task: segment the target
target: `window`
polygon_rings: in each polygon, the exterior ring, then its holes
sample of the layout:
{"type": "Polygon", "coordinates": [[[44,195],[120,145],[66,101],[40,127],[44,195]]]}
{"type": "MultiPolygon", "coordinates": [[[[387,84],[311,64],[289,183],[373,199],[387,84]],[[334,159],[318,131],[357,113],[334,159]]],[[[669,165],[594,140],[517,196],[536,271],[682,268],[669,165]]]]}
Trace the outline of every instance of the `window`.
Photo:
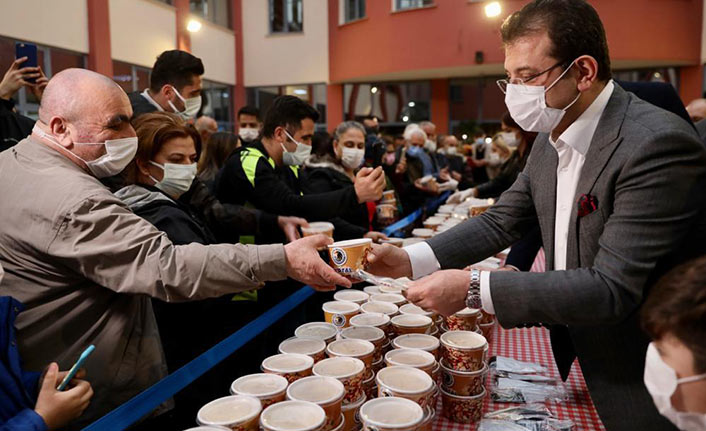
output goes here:
{"type": "Polygon", "coordinates": [[[306,84],[304,85],[274,86],[272,87],[252,87],[247,89],[247,104],[258,108],[263,118],[265,114],[273,102],[275,98],[281,95],[291,95],[296,96],[313,106],[319,113],[319,118],[316,124],[316,130],[326,130],[326,117],[327,101],[326,84],[306,84]]]}
{"type": "Polygon", "coordinates": [[[403,10],[419,8],[430,6],[434,4],[434,0],[395,0],[395,11],[403,10]]]}
{"type": "Polygon", "coordinates": [[[364,116],[373,115],[378,117],[382,123],[388,126],[402,126],[411,123],[430,119],[431,86],[427,80],[418,82],[355,84],[344,84],[344,106],[345,118],[357,120],[364,116]]]}
{"type": "Polygon", "coordinates": [[[204,80],[202,91],[202,114],[213,118],[216,120],[221,131],[234,131],[234,113],[232,103],[233,88],[229,85],[217,83],[212,81],[204,80]]]}
{"type": "Polygon", "coordinates": [[[149,77],[150,69],[145,68],[113,60],[113,80],[121,86],[126,93],[137,91],[142,91],[149,86],[149,77]]]}
{"type": "Polygon", "coordinates": [[[344,6],[344,22],[349,22],[364,18],[365,14],[366,0],[343,0],[344,6]]]}
{"type": "Polygon", "coordinates": [[[269,0],[270,33],[280,33],[303,32],[303,0],[269,0]]]}
{"type": "Polygon", "coordinates": [[[190,0],[190,10],[192,13],[201,17],[208,21],[227,28],[232,28],[231,23],[231,19],[230,0],[190,0]]]}

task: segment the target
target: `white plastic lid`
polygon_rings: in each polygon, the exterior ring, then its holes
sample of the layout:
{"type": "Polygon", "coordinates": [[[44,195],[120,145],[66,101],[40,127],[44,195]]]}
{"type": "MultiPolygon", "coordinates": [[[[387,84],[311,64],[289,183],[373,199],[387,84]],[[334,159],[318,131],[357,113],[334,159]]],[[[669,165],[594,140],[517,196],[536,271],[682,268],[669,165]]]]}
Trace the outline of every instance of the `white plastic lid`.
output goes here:
{"type": "Polygon", "coordinates": [[[312,367],[314,363],[314,359],[308,355],[286,353],[288,354],[279,354],[268,357],[262,363],[262,367],[265,369],[276,372],[281,372],[286,373],[302,371],[312,367]]]}
{"type": "Polygon", "coordinates": [[[424,368],[433,365],[436,361],[435,356],[426,351],[419,349],[404,348],[389,351],[385,355],[385,360],[387,364],[394,365],[408,366],[416,368],[424,368]]]}
{"type": "Polygon", "coordinates": [[[308,227],[301,227],[302,231],[311,232],[323,232],[332,231],[336,228],[332,223],[328,222],[310,222],[308,227]]]}
{"type": "Polygon", "coordinates": [[[429,326],[433,323],[431,318],[427,316],[423,315],[415,314],[402,314],[392,318],[391,321],[393,325],[405,327],[420,327],[429,326]]]}
{"type": "Polygon", "coordinates": [[[381,292],[378,286],[370,285],[372,286],[367,286],[362,290],[369,295],[372,295],[381,293],[381,292]]]}
{"type": "Polygon", "coordinates": [[[370,301],[386,302],[396,304],[398,304],[406,302],[406,298],[400,294],[394,293],[382,293],[375,295],[371,296],[370,301]]]}
{"type": "Polygon", "coordinates": [[[361,305],[361,310],[365,313],[381,313],[385,314],[389,316],[396,314],[398,311],[398,306],[390,302],[376,301],[370,301],[361,305]]]}
{"type": "Polygon", "coordinates": [[[399,349],[406,348],[429,350],[434,350],[438,348],[440,344],[439,339],[431,335],[423,334],[406,334],[396,337],[392,342],[394,347],[399,349]]]}
{"type": "Polygon", "coordinates": [[[308,376],[291,383],[287,390],[287,397],[292,400],[307,401],[315,403],[319,405],[327,405],[343,398],[345,391],[344,385],[340,381],[335,378],[323,376],[308,376]]]}
{"type": "Polygon", "coordinates": [[[467,307],[463,309],[454,314],[460,316],[468,316],[478,314],[480,314],[480,309],[475,309],[467,307]]]}
{"type": "Polygon", "coordinates": [[[409,303],[401,306],[399,310],[401,314],[405,314],[422,315],[431,317],[434,313],[431,311],[427,311],[418,306],[414,304],[409,303]]]}
{"type": "Polygon", "coordinates": [[[412,428],[418,424],[423,420],[424,414],[423,410],[419,404],[407,399],[396,397],[385,397],[369,400],[361,406],[360,413],[361,420],[370,425],[383,428],[404,429],[412,428]]]}
{"type": "Polygon", "coordinates": [[[344,339],[353,339],[364,340],[374,342],[382,340],[385,336],[385,332],[377,327],[371,326],[355,326],[346,328],[341,331],[341,337],[344,339]]]}
{"type": "Polygon", "coordinates": [[[339,379],[347,378],[353,376],[362,372],[365,368],[364,362],[359,359],[351,357],[335,357],[321,360],[313,366],[313,374],[319,376],[331,377],[339,379]]]}
{"type": "Polygon", "coordinates": [[[275,395],[286,390],[288,383],[287,379],[276,374],[262,373],[243,376],[235,380],[231,385],[231,394],[248,395],[258,397],[267,397],[275,395]]]}
{"type": "Polygon", "coordinates": [[[337,334],[337,328],[332,324],[325,322],[311,322],[299,326],[295,331],[295,336],[302,338],[317,338],[325,341],[335,337],[337,334]]]}
{"type": "Polygon", "coordinates": [[[348,314],[357,312],[360,310],[360,306],[354,302],[344,301],[328,301],[323,304],[322,308],[325,312],[333,314],[348,314]]]}
{"type": "Polygon", "coordinates": [[[345,290],[341,290],[337,291],[334,295],[334,299],[337,301],[362,302],[367,301],[370,296],[366,292],[354,289],[347,289],[345,290]]]}
{"type": "Polygon", "coordinates": [[[390,322],[390,318],[387,314],[379,313],[372,313],[364,313],[351,317],[350,322],[351,326],[355,327],[368,326],[372,326],[377,327],[385,325],[390,322]]]}
{"type": "Polygon", "coordinates": [[[316,404],[305,401],[285,401],[271,405],[264,410],[260,417],[260,422],[263,428],[274,431],[306,431],[319,429],[323,424],[326,418],[325,410],[316,404]]]}
{"type": "Polygon", "coordinates": [[[279,353],[292,353],[308,355],[314,355],[324,351],[326,346],[326,342],[320,339],[311,337],[306,338],[292,337],[281,342],[278,348],[279,353]]]}
{"type": "Polygon", "coordinates": [[[358,357],[367,355],[372,353],[375,349],[374,345],[368,341],[356,339],[342,339],[330,343],[327,347],[327,351],[336,356],[347,356],[358,357]]]}
{"type": "Polygon", "coordinates": [[[432,378],[424,371],[408,366],[400,366],[396,365],[386,367],[382,369],[377,373],[376,380],[378,383],[388,387],[396,392],[407,394],[415,394],[424,393],[431,390],[434,385],[432,378]]]}
{"type": "Polygon", "coordinates": [[[328,248],[336,248],[334,247],[341,248],[346,247],[357,246],[367,244],[372,244],[372,239],[368,238],[363,238],[359,239],[355,239],[343,241],[336,242],[332,244],[328,245],[328,248]]]}
{"type": "Polygon", "coordinates": [[[441,335],[440,340],[443,343],[451,347],[462,349],[475,349],[487,345],[487,341],[485,337],[472,331],[449,331],[441,335]]]}
{"type": "Polygon", "coordinates": [[[247,422],[255,418],[261,412],[262,408],[260,400],[251,396],[233,395],[214,400],[203,406],[197,413],[197,421],[199,425],[230,426],[247,422]]]}
{"type": "Polygon", "coordinates": [[[434,232],[432,229],[422,228],[417,228],[412,230],[412,235],[416,237],[425,238],[429,238],[433,236],[434,232]]]}

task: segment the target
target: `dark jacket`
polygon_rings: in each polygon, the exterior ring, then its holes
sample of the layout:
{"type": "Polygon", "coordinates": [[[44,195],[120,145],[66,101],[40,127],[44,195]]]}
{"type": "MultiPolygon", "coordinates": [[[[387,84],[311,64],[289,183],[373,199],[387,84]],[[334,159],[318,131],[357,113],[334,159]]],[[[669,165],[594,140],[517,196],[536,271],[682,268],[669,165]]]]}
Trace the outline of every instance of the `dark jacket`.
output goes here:
{"type": "Polygon", "coordinates": [[[13,146],[21,140],[29,136],[36,121],[32,119],[21,115],[13,111],[14,103],[12,99],[8,100],[0,99],[0,152],[13,146]]]}
{"type": "MultiPolygon", "coordinates": [[[[302,173],[302,189],[305,194],[320,194],[353,187],[353,182],[344,171],[342,167],[330,156],[319,156],[313,155],[307,162],[302,173]]],[[[360,204],[351,211],[341,216],[328,220],[335,225],[334,236],[335,240],[343,240],[360,238],[370,230],[370,219],[367,204],[360,204]]]]}
{"type": "Polygon", "coordinates": [[[20,356],[18,352],[14,324],[16,317],[24,309],[20,302],[8,296],[1,296],[0,301],[0,431],[45,431],[47,427],[42,418],[33,410],[38,394],[38,387],[39,373],[22,371],[20,356]]]}
{"type": "MultiPolygon", "coordinates": [[[[242,205],[248,204],[253,207],[273,214],[299,216],[311,221],[320,220],[328,220],[354,210],[359,205],[354,188],[350,187],[325,193],[303,195],[301,186],[298,168],[286,166],[278,167],[269,155],[259,139],[250,146],[238,148],[228,159],[216,180],[216,196],[222,203],[242,205]]],[[[282,235],[278,232],[279,242],[282,235]]],[[[264,238],[258,237],[258,242],[264,238]]],[[[274,238],[268,238],[270,243],[274,238]]]]}
{"type": "Polygon", "coordinates": [[[513,151],[510,157],[502,166],[500,171],[496,177],[489,181],[475,187],[478,193],[477,197],[482,199],[485,198],[496,198],[512,186],[520,172],[523,170],[530,152],[530,148],[526,148],[523,156],[517,151],[513,151]]]}
{"type": "Polygon", "coordinates": [[[152,104],[141,94],[142,92],[137,91],[127,94],[133,110],[133,118],[134,118],[142,114],[158,111],[158,108],[152,104]]]}

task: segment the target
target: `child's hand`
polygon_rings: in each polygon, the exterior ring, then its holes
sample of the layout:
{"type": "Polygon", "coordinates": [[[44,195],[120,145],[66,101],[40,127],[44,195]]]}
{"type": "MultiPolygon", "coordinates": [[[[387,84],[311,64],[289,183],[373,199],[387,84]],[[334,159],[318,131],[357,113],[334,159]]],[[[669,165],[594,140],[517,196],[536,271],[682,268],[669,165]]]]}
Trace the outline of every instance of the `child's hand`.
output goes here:
{"type": "Polygon", "coordinates": [[[93,393],[91,386],[87,381],[78,379],[71,380],[69,389],[59,392],[56,388],[66,374],[66,372],[59,373],[57,364],[52,362],[49,366],[43,379],[40,379],[41,385],[35,409],[36,413],[40,415],[49,429],[56,429],[62,427],[80,416],[88,406],[93,393]]]}

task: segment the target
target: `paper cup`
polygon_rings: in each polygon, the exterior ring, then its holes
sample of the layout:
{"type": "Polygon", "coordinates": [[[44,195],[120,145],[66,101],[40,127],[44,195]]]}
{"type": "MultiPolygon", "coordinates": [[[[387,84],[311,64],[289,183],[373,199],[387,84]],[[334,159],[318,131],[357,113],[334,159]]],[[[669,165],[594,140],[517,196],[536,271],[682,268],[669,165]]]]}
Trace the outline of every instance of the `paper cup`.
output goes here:
{"type": "Polygon", "coordinates": [[[371,365],[372,372],[376,374],[379,371],[385,367],[385,365],[384,358],[382,358],[378,361],[373,362],[372,367],[371,365]]]}
{"type": "Polygon", "coordinates": [[[295,336],[301,338],[316,338],[325,341],[327,344],[335,340],[338,332],[338,330],[333,324],[324,322],[311,322],[299,326],[295,331],[295,336]]]}
{"type": "Polygon", "coordinates": [[[338,329],[344,328],[350,326],[349,319],[353,316],[359,314],[360,310],[360,306],[354,302],[344,301],[331,301],[323,303],[322,307],[326,322],[333,324],[338,329]]]}
{"type": "Polygon", "coordinates": [[[203,406],[197,413],[197,424],[204,426],[219,426],[227,428],[234,431],[258,431],[258,419],[263,407],[259,399],[251,396],[233,395],[214,400],[203,406]]]}
{"type": "Polygon", "coordinates": [[[342,412],[338,420],[338,424],[334,427],[332,431],[343,431],[345,427],[345,417],[343,413],[342,412]]]}
{"type": "Polygon", "coordinates": [[[429,229],[433,231],[436,231],[438,227],[442,224],[443,220],[444,219],[433,218],[429,218],[423,222],[423,225],[425,229],[429,229]]]}
{"type": "Polygon", "coordinates": [[[370,285],[372,286],[367,286],[363,288],[363,291],[369,295],[372,296],[372,295],[381,293],[378,286],[370,285]]]}
{"type": "Polygon", "coordinates": [[[387,337],[389,335],[390,329],[390,318],[388,315],[381,313],[361,313],[361,314],[354,316],[350,319],[350,327],[364,327],[371,326],[376,327],[384,331],[387,337]]]}
{"type": "Polygon", "coordinates": [[[227,428],[219,426],[197,426],[199,427],[194,427],[183,430],[184,431],[222,431],[230,429],[228,428],[227,428]]]}
{"type": "Polygon", "coordinates": [[[331,431],[339,425],[342,412],[341,408],[345,393],[344,385],[338,380],[332,377],[316,376],[309,376],[301,379],[291,384],[287,389],[287,398],[290,400],[313,402],[323,408],[326,414],[326,421],[321,431],[331,431]]]}
{"type": "Polygon", "coordinates": [[[478,326],[480,330],[482,335],[490,342],[492,341],[493,335],[493,331],[495,324],[495,322],[491,322],[489,323],[480,323],[478,326]]]}
{"type": "Polygon", "coordinates": [[[488,349],[488,344],[485,337],[474,332],[468,331],[450,331],[441,335],[440,340],[442,347],[442,358],[449,367],[456,370],[465,371],[476,371],[482,369],[486,361],[486,357],[488,349]]]}
{"type": "Polygon", "coordinates": [[[407,366],[418,369],[423,371],[433,378],[433,372],[437,366],[437,361],[431,353],[417,349],[395,349],[386,353],[384,359],[387,366],[407,366]]]}
{"type": "Polygon", "coordinates": [[[434,232],[432,229],[422,228],[417,228],[412,230],[412,234],[413,236],[418,238],[427,239],[431,238],[434,234],[434,232]]]}
{"type": "Polygon", "coordinates": [[[358,269],[367,269],[367,256],[371,249],[372,240],[367,238],[359,239],[337,242],[328,246],[328,250],[330,259],[330,263],[334,270],[339,273],[348,276],[352,276],[358,269]]]}
{"type": "Polygon", "coordinates": [[[480,323],[491,323],[495,321],[495,316],[491,314],[487,313],[483,310],[481,308],[481,316],[480,323]]]}
{"type": "Polygon", "coordinates": [[[454,395],[467,396],[473,396],[481,394],[484,391],[486,379],[488,372],[488,366],[484,363],[482,369],[477,371],[458,371],[450,367],[443,361],[440,363],[442,375],[442,388],[447,392],[454,395]]]}
{"type": "Polygon", "coordinates": [[[395,397],[387,397],[370,400],[361,405],[360,416],[365,431],[415,431],[423,421],[424,417],[424,410],[417,404],[407,399],[395,397]]]}
{"type": "Polygon", "coordinates": [[[397,336],[412,333],[428,334],[431,330],[432,324],[432,319],[426,316],[411,314],[402,314],[392,318],[391,323],[397,336]]]}
{"type": "Polygon", "coordinates": [[[364,392],[359,399],[352,403],[342,405],[342,410],[344,417],[345,423],[343,431],[358,431],[362,425],[359,414],[360,407],[365,403],[367,399],[364,392]]]}
{"type": "Polygon", "coordinates": [[[375,351],[373,357],[374,362],[379,361],[382,357],[383,353],[382,350],[385,343],[387,343],[387,338],[385,332],[381,329],[371,326],[358,326],[356,327],[351,327],[343,329],[340,334],[341,339],[355,339],[369,341],[375,346],[375,351]]]}
{"type": "Polygon", "coordinates": [[[375,379],[375,374],[372,370],[368,370],[368,374],[363,382],[363,390],[366,397],[369,400],[373,399],[377,397],[377,385],[375,379]]]}
{"type": "Polygon", "coordinates": [[[397,209],[395,205],[388,203],[383,203],[385,204],[380,204],[376,206],[377,219],[382,222],[388,222],[392,220],[396,217],[397,209]]]}
{"type": "MultiPolygon", "coordinates": [[[[402,295],[397,293],[380,293],[376,295],[371,296],[369,302],[385,302],[390,303],[395,305],[399,308],[402,305],[406,304],[407,302],[406,298],[402,295]]],[[[381,292],[384,290],[381,287],[381,292]]]]}
{"type": "Polygon", "coordinates": [[[396,190],[384,190],[382,194],[382,200],[396,200],[395,191],[396,190]]]}
{"type": "Polygon", "coordinates": [[[462,330],[473,331],[480,320],[481,316],[481,310],[477,309],[466,308],[446,318],[446,325],[449,330],[462,330]]]}
{"type": "Polygon", "coordinates": [[[243,376],[237,379],[231,384],[230,393],[234,395],[252,396],[259,399],[264,409],[272,404],[283,401],[286,395],[286,390],[289,383],[286,378],[276,374],[261,373],[263,374],[254,374],[243,376]]]}
{"type": "Polygon", "coordinates": [[[399,397],[408,399],[417,403],[423,408],[430,404],[432,396],[437,388],[431,377],[426,373],[418,369],[406,366],[389,366],[379,371],[376,376],[376,381],[379,397],[399,397]]]}
{"type": "Polygon", "coordinates": [[[435,409],[430,406],[426,406],[428,407],[423,411],[425,412],[423,421],[422,422],[417,429],[417,431],[433,431],[433,426],[434,420],[436,416],[435,409]]]}
{"type": "Polygon", "coordinates": [[[482,414],[483,404],[486,393],[484,389],[480,395],[470,396],[462,396],[450,394],[441,388],[442,406],[442,416],[453,422],[468,424],[476,423],[480,421],[482,414]]]}
{"type": "Polygon", "coordinates": [[[472,205],[469,209],[469,216],[472,217],[478,216],[482,214],[489,209],[492,205],[472,205]]]}
{"type": "Polygon", "coordinates": [[[432,319],[432,321],[436,321],[438,315],[432,311],[425,310],[418,306],[414,304],[409,303],[401,306],[399,309],[400,314],[406,314],[421,315],[426,316],[432,319]]]}
{"type": "Polygon", "coordinates": [[[325,354],[326,342],[320,339],[314,338],[308,338],[292,337],[281,342],[278,348],[279,353],[288,353],[303,354],[312,357],[315,362],[325,359],[326,355],[325,354]]]}
{"type": "Polygon", "coordinates": [[[354,289],[346,289],[337,291],[334,295],[334,299],[337,301],[345,301],[357,303],[359,305],[360,305],[368,301],[370,295],[366,292],[354,289]]]}
{"type": "Polygon", "coordinates": [[[366,372],[365,364],[360,360],[356,358],[342,357],[334,357],[322,361],[313,366],[313,374],[318,376],[335,378],[342,383],[346,391],[343,401],[344,405],[354,402],[360,398],[363,394],[363,383],[366,372]]]}
{"type": "Polygon", "coordinates": [[[354,339],[342,339],[333,342],[327,346],[326,352],[329,357],[352,357],[362,360],[368,367],[372,366],[375,350],[375,346],[369,341],[354,339]]]}
{"type": "Polygon", "coordinates": [[[310,222],[308,227],[301,227],[301,230],[304,237],[320,234],[323,234],[333,239],[333,233],[335,228],[333,224],[329,222],[310,222]]]}
{"type": "Polygon", "coordinates": [[[386,240],[385,239],[381,240],[380,241],[381,244],[389,244],[398,247],[402,247],[402,245],[404,241],[402,238],[394,238],[392,237],[386,240]]]}
{"type": "Polygon", "coordinates": [[[380,313],[388,315],[390,318],[398,314],[399,307],[393,303],[389,302],[377,301],[372,300],[360,306],[363,313],[380,313]]]}
{"type": "Polygon", "coordinates": [[[400,287],[394,286],[389,286],[382,285],[378,286],[379,289],[381,294],[386,293],[401,294],[404,289],[400,287]]]}
{"type": "Polygon", "coordinates": [[[312,357],[300,354],[279,354],[266,358],[262,363],[261,368],[263,372],[267,373],[280,375],[286,379],[290,384],[299,379],[305,377],[310,376],[314,361],[312,357]]]}
{"type": "Polygon", "coordinates": [[[317,431],[322,428],[326,420],[326,416],[325,412],[321,407],[314,403],[303,401],[285,401],[270,406],[263,411],[260,417],[260,425],[263,431],[317,431]]]}
{"type": "Polygon", "coordinates": [[[440,351],[440,343],[438,339],[432,335],[420,334],[404,334],[393,339],[392,344],[395,349],[405,349],[403,348],[420,349],[429,352],[438,360],[440,351]]]}

